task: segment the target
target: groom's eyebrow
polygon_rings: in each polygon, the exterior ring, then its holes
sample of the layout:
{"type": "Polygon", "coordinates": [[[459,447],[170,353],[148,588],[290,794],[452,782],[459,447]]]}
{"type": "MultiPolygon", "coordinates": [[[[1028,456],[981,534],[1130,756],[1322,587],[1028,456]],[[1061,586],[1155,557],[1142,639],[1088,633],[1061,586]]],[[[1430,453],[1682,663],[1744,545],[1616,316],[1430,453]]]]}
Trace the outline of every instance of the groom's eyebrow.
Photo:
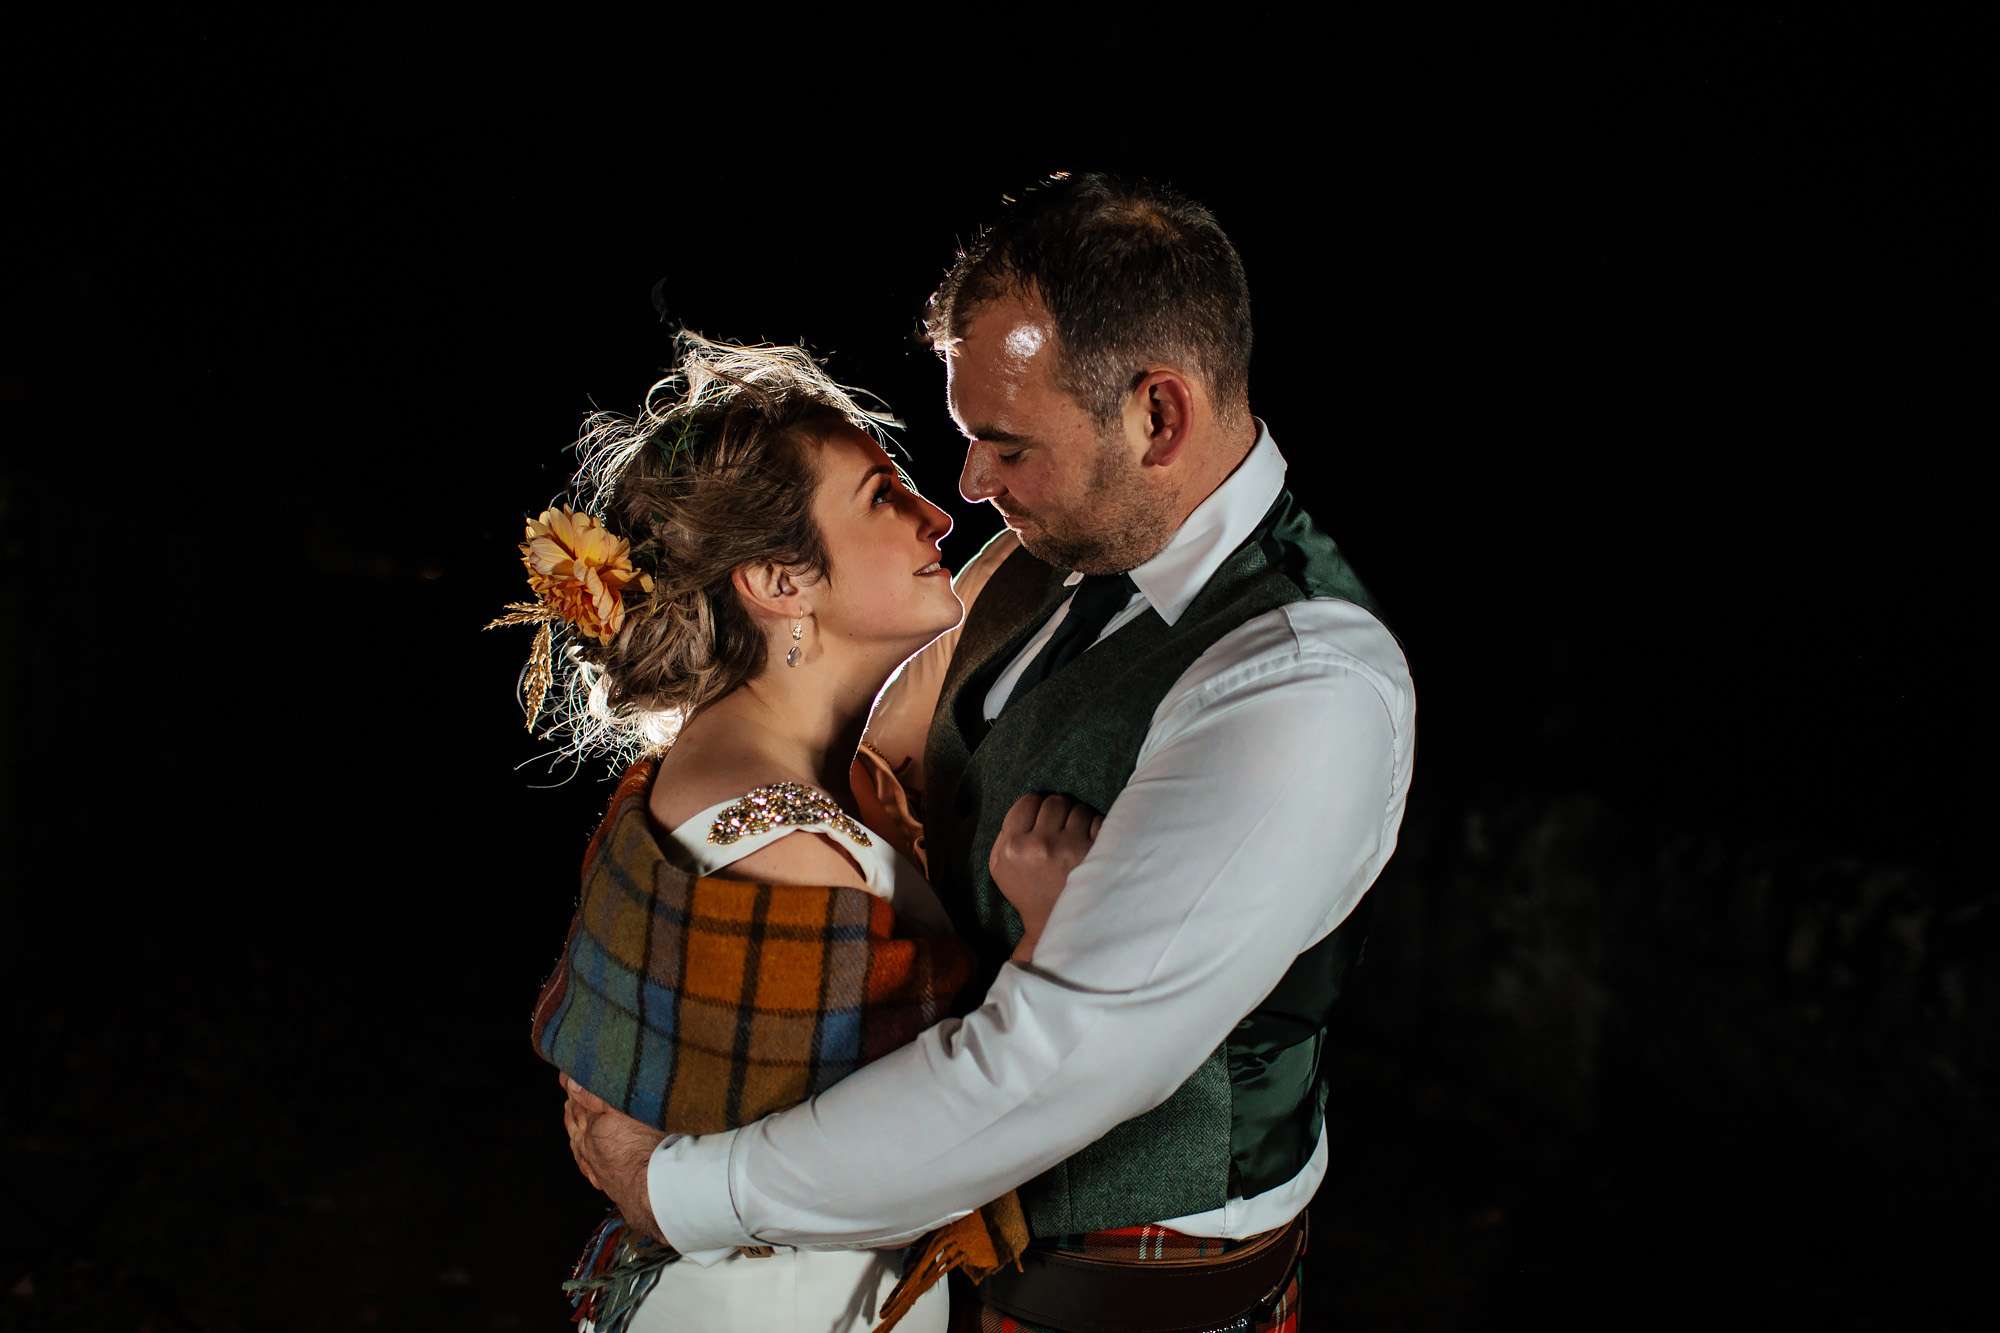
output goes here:
{"type": "Polygon", "coordinates": [[[1017,444],[1026,442],[1025,437],[995,426],[981,426],[973,429],[970,433],[972,438],[998,444],[1017,444]]]}

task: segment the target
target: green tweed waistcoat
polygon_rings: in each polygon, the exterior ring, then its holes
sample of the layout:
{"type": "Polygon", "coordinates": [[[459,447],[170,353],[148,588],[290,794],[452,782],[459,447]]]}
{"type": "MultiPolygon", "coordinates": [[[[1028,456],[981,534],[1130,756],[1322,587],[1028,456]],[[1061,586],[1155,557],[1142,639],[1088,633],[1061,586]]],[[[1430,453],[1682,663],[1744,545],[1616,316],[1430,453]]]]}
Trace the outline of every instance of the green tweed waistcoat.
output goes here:
{"type": "MultiPolygon", "coordinates": [[[[997,568],[969,613],[947,675],[925,752],[925,829],[932,882],[991,976],[1021,937],[1021,921],[989,877],[987,859],[1007,809],[1024,792],[1062,793],[1105,811],[1129,780],[1154,712],[1170,687],[1218,639],[1254,617],[1304,597],[1331,596],[1375,608],[1342,556],[1286,491],[1225,561],[1172,627],[1150,607],[1007,706],[990,728],[981,717],[983,699],[999,674],[1068,595],[1063,572],[1018,549],[997,568]]],[[[1231,1197],[1248,1197],[1288,1181],[1307,1164],[1320,1134],[1327,1092],[1320,1058],[1330,1012],[1366,927],[1359,907],[1340,928],[1300,956],[1273,990],[1161,1105],[1119,1126],[1020,1189],[1033,1233],[1043,1237],[1139,1224],[1219,1208],[1231,1197]]]]}

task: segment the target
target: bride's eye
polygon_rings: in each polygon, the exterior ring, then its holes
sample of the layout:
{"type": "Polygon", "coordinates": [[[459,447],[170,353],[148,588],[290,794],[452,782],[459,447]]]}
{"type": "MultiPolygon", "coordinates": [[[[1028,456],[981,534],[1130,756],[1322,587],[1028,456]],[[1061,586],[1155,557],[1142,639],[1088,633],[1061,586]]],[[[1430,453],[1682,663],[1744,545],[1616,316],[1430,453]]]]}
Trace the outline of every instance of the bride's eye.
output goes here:
{"type": "Polygon", "coordinates": [[[873,504],[879,504],[893,493],[894,488],[892,483],[885,481],[874,495],[873,504]]]}

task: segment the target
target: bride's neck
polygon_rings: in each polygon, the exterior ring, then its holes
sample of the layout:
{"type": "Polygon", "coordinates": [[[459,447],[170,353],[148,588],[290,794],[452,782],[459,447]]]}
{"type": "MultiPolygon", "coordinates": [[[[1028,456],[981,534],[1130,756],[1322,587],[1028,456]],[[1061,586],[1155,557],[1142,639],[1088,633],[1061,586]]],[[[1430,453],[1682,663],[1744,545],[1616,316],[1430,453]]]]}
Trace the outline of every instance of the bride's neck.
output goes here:
{"type": "Polygon", "coordinates": [[[689,724],[711,733],[724,726],[732,730],[734,740],[756,749],[761,758],[847,802],[849,796],[849,769],[866,727],[872,705],[886,680],[877,672],[839,672],[825,668],[817,671],[787,667],[779,663],[715,702],[689,724]]]}

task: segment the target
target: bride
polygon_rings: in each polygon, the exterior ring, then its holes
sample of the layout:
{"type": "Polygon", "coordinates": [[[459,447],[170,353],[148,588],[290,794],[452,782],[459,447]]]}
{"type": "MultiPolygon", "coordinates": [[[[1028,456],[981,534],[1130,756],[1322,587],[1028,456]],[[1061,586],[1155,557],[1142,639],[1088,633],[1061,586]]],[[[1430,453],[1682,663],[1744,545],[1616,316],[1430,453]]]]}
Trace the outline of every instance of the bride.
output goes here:
{"type": "MultiPolygon", "coordinates": [[[[872,709],[904,662],[932,646],[898,690],[934,693],[968,597],[1011,547],[998,541],[955,581],[938,559],[951,519],[917,492],[874,435],[890,418],[865,410],[799,347],[731,346],[684,334],[678,370],[652,387],[637,418],[599,412],[585,423],[573,501],[529,523],[522,551],[535,597],[493,623],[539,625],[525,681],[531,730],[547,701],[572,752],[611,751],[632,762],[585,860],[584,893],[562,960],[536,1005],[535,1045],[587,1103],[606,1103],[670,1132],[709,1132],[798,1102],[969,1001],[972,965],[924,876],[921,822],[889,762],[864,739],[872,709]],[[849,1008],[830,997],[843,979],[866,974],[849,1008]],[[835,965],[841,948],[867,950],[860,967],[835,965]]],[[[764,1250],[674,1257],[614,1217],[597,1233],[571,1284],[586,1329],[814,1330],[870,1329],[903,1273],[907,1250],[764,1250]]],[[[1061,797],[1023,797],[993,853],[996,878],[1028,928],[1015,958],[1026,960],[1069,871],[1088,848],[1102,817],[1061,797]]],[[[947,1286],[914,1284],[899,1316],[905,1333],[945,1330],[947,1286]]],[[[973,1215],[982,1236],[1026,1235],[1011,1194],[973,1215]]],[[[895,713],[928,724],[928,700],[900,698],[895,713]]],[[[920,1267],[965,1247],[949,1240],[923,1250],[920,1267]]]]}

